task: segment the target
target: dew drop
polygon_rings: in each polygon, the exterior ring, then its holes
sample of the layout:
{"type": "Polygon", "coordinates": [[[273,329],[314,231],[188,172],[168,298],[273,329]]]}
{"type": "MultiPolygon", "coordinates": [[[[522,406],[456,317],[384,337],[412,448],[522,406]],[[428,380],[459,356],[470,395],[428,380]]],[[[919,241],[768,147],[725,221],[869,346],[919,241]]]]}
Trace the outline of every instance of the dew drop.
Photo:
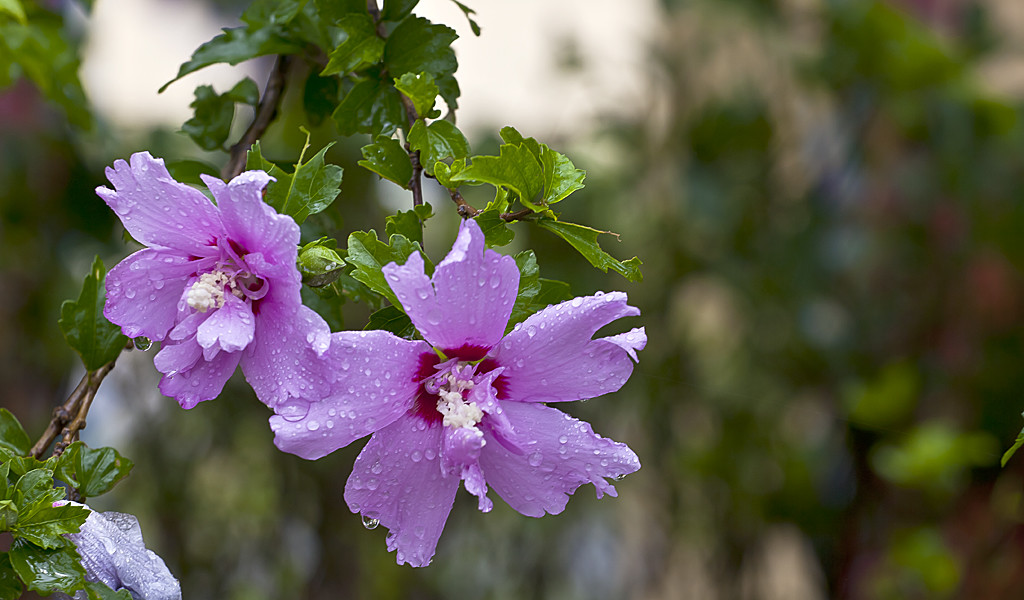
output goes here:
{"type": "Polygon", "coordinates": [[[440,312],[435,309],[430,311],[427,317],[428,323],[435,326],[440,324],[441,320],[440,312]]]}
{"type": "Polygon", "coordinates": [[[143,351],[147,351],[152,347],[152,343],[150,339],[144,336],[140,336],[133,339],[134,346],[138,349],[143,351]]]}
{"type": "Polygon", "coordinates": [[[626,474],[618,474],[611,478],[615,481],[622,481],[626,476],[626,474]]]}
{"type": "Polygon", "coordinates": [[[129,299],[131,299],[135,297],[136,293],[133,289],[130,288],[125,291],[125,296],[129,299]]]}
{"type": "Polygon", "coordinates": [[[375,529],[379,524],[379,520],[374,518],[366,517],[368,516],[362,515],[362,523],[365,528],[369,530],[375,529]]]}
{"type": "Polygon", "coordinates": [[[541,463],[543,458],[540,452],[534,452],[528,456],[528,464],[533,467],[538,467],[541,463]]]}
{"type": "Polygon", "coordinates": [[[583,299],[579,297],[575,297],[571,302],[571,306],[578,308],[582,306],[583,300],[583,299]]]}
{"type": "Polygon", "coordinates": [[[378,459],[371,467],[371,469],[370,469],[372,473],[377,474],[381,473],[381,472],[383,468],[381,463],[378,459]]]}
{"type": "Polygon", "coordinates": [[[501,277],[496,274],[491,276],[490,281],[490,288],[495,289],[499,287],[501,283],[501,277]]]}
{"type": "Polygon", "coordinates": [[[569,441],[568,440],[567,436],[563,435],[561,436],[560,436],[558,441],[559,441],[560,444],[565,444],[569,441]]]}
{"type": "Polygon", "coordinates": [[[298,399],[288,399],[281,404],[276,408],[276,412],[283,417],[286,421],[293,422],[299,421],[306,417],[309,411],[309,403],[298,399]]]}
{"type": "Polygon", "coordinates": [[[429,291],[425,288],[420,288],[417,292],[418,297],[422,300],[426,300],[429,296],[429,291]]]}
{"type": "Polygon", "coordinates": [[[412,452],[410,457],[413,462],[420,462],[422,459],[422,453],[418,450],[416,450],[412,452]]]}

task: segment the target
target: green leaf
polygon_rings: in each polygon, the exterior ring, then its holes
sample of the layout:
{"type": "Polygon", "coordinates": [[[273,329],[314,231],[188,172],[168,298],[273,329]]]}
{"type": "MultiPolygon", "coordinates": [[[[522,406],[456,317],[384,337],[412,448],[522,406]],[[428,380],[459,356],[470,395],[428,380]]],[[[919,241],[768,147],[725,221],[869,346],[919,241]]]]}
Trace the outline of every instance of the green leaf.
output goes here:
{"type": "Polygon", "coordinates": [[[385,232],[388,237],[398,234],[422,245],[422,220],[418,213],[413,210],[408,211],[400,211],[395,214],[386,217],[386,223],[385,232]]]}
{"type": "Polygon", "coordinates": [[[268,185],[265,197],[265,201],[280,213],[290,215],[300,224],[311,214],[319,213],[328,207],[336,198],[340,192],[343,170],[340,166],[325,163],[325,153],[332,146],[333,142],[323,148],[307,162],[302,162],[309,145],[309,132],[306,131],[307,139],[293,173],[287,173],[263,157],[259,143],[254,144],[247,155],[247,168],[264,169],[277,180],[268,185]]]}
{"type": "Polygon", "coordinates": [[[89,515],[89,510],[83,507],[69,504],[55,507],[49,504],[33,510],[20,510],[18,523],[13,530],[14,534],[43,548],[58,548],[67,545],[68,541],[62,535],[78,532],[89,515]]]}
{"type": "Polygon", "coordinates": [[[85,586],[89,600],[133,600],[131,593],[126,589],[122,589],[118,591],[113,590],[101,582],[86,581],[85,586]]]}
{"type": "Polygon", "coordinates": [[[573,192],[584,187],[583,182],[586,175],[585,171],[576,168],[572,162],[566,156],[551,149],[546,144],[541,144],[531,137],[525,137],[512,127],[506,126],[500,130],[500,136],[506,143],[524,147],[531,152],[541,165],[543,174],[543,192],[542,196],[544,203],[550,205],[562,200],[573,192]]]}
{"type": "Polygon", "coordinates": [[[356,84],[346,95],[332,115],[342,136],[350,136],[359,133],[390,135],[405,123],[405,115],[399,92],[391,85],[375,79],[368,79],[356,84]]]}
{"type": "Polygon", "coordinates": [[[166,161],[166,166],[169,172],[174,179],[180,182],[197,185],[201,185],[205,186],[205,184],[199,176],[203,174],[215,177],[219,177],[219,170],[215,167],[207,163],[196,160],[179,160],[175,161],[166,161]]]}
{"type": "Polygon", "coordinates": [[[322,77],[312,70],[306,80],[303,92],[303,106],[311,125],[318,126],[332,114],[339,101],[339,79],[335,77],[322,77]]]}
{"type": "Polygon", "coordinates": [[[379,135],[374,142],[361,148],[364,160],[358,161],[359,165],[407,189],[412,177],[412,165],[408,154],[399,141],[387,136],[379,135]]]}
{"type": "Polygon", "coordinates": [[[328,55],[329,60],[327,66],[321,71],[320,76],[348,73],[361,70],[380,61],[383,55],[385,45],[385,41],[377,35],[375,25],[372,18],[365,12],[361,14],[351,14],[345,15],[337,21],[336,25],[341,31],[342,38],[340,42],[328,55]]]}
{"type": "Polygon", "coordinates": [[[223,33],[203,44],[194,52],[190,60],[181,65],[176,76],[161,87],[159,92],[163,92],[169,85],[188,74],[213,64],[224,63],[235,65],[244,61],[261,56],[275,54],[293,54],[302,52],[303,46],[282,36],[278,26],[255,27],[224,28],[223,33]]]}
{"type": "Polygon", "coordinates": [[[314,287],[323,287],[335,281],[342,273],[345,263],[336,250],[337,243],[335,239],[321,238],[305,245],[299,250],[298,265],[304,284],[314,287]]]}
{"type": "Polygon", "coordinates": [[[492,207],[490,206],[478,214],[475,219],[480,226],[485,238],[485,244],[489,247],[499,247],[504,246],[512,242],[516,234],[500,216],[505,210],[498,207],[492,207]]]}
{"type": "Polygon", "coordinates": [[[433,168],[435,177],[440,184],[445,187],[451,189],[457,188],[460,182],[451,180],[453,177],[465,169],[466,165],[465,159],[458,159],[453,161],[451,165],[444,163],[435,163],[433,168]]]}
{"type": "Polygon", "coordinates": [[[14,415],[5,408],[0,408],[0,446],[8,449],[21,456],[27,456],[30,451],[32,443],[28,435],[14,415]]]}
{"type": "Polygon", "coordinates": [[[336,23],[347,15],[353,13],[365,13],[367,9],[366,0],[315,0],[317,10],[321,18],[327,22],[332,23],[336,23]]]}
{"type": "Polygon", "coordinates": [[[285,25],[292,21],[303,7],[307,0],[255,0],[243,13],[240,18],[243,22],[256,27],[278,24],[285,25]]]}
{"type": "Polygon", "coordinates": [[[539,310],[551,305],[557,304],[573,298],[569,284],[562,281],[539,278],[541,289],[534,301],[539,310]]]}
{"type": "Polygon", "coordinates": [[[382,21],[398,21],[408,16],[417,4],[419,0],[385,0],[383,10],[381,14],[382,21]]]}
{"type": "Polygon", "coordinates": [[[460,172],[449,177],[454,182],[464,182],[473,184],[488,183],[497,187],[503,187],[516,193],[523,205],[538,212],[546,209],[533,203],[532,199],[543,190],[543,173],[542,168],[536,157],[525,146],[505,144],[500,147],[500,156],[478,156],[472,158],[472,163],[460,172]]]}
{"type": "Polygon", "coordinates": [[[22,25],[27,25],[28,21],[23,7],[20,0],[0,0],[0,14],[6,14],[14,18],[22,25]]]}
{"type": "Polygon", "coordinates": [[[388,331],[399,337],[409,339],[414,335],[416,330],[409,317],[400,309],[395,306],[388,306],[375,312],[370,316],[369,321],[364,330],[381,330],[388,331]]]}
{"type": "Polygon", "coordinates": [[[520,281],[517,295],[507,327],[508,332],[515,324],[524,320],[536,311],[533,307],[534,301],[540,292],[539,269],[534,252],[530,250],[519,252],[515,257],[516,264],[520,272],[520,281]]]}
{"type": "Polygon", "coordinates": [[[479,37],[481,34],[481,28],[473,18],[471,15],[476,14],[475,11],[457,0],[452,0],[462,11],[465,15],[468,21],[474,35],[479,37]]]}
{"type": "Polygon", "coordinates": [[[440,91],[431,73],[422,72],[418,74],[406,73],[399,78],[395,79],[395,87],[413,103],[416,112],[419,117],[433,118],[441,113],[432,114],[435,101],[440,91]]]}
{"type": "Polygon", "coordinates": [[[0,600],[18,600],[22,595],[23,587],[11,563],[9,552],[2,552],[0,555],[0,600]]]}
{"type": "MultiPolygon", "coordinates": [[[[1024,443],[1024,428],[1018,435],[1014,443],[1003,455],[1001,459],[1001,466],[1004,468],[1009,460],[1024,443]]],[[[1021,416],[1024,416],[1023,412],[1021,416]]]]}
{"type": "MultiPolygon", "coordinates": [[[[31,456],[13,456],[5,460],[9,468],[9,472],[21,477],[33,470],[49,468],[47,462],[41,461],[31,456]]],[[[0,447],[0,455],[8,451],[0,447]]]]}
{"type": "Polygon", "coordinates": [[[259,105],[260,95],[257,84],[250,78],[246,77],[240,81],[227,92],[223,95],[234,102],[255,106],[259,105]]]}
{"type": "Polygon", "coordinates": [[[400,77],[406,73],[415,73],[428,72],[438,79],[441,75],[454,73],[457,68],[457,59],[450,45],[458,36],[455,31],[443,25],[433,24],[423,17],[409,17],[401,22],[387,38],[383,56],[386,68],[392,76],[400,77]]]}
{"type": "Polygon", "coordinates": [[[440,120],[427,125],[421,120],[417,120],[409,132],[408,139],[411,149],[421,151],[421,163],[428,174],[434,175],[434,166],[437,162],[447,158],[459,159],[468,156],[470,149],[468,142],[462,133],[451,122],[440,120]]]}
{"type": "Polygon", "coordinates": [[[85,572],[78,554],[71,545],[56,549],[43,549],[23,539],[15,539],[10,552],[10,561],[15,571],[30,590],[46,594],[56,591],[61,591],[71,594],[84,586],[85,572]]]}
{"type": "Polygon", "coordinates": [[[87,370],[93,371],[116,358],[127,343],[128,338],[122,334],[120,328],[108,321],[103,315],[105,292],[103,285],[106,272],[102,261],[96,256],[90,274],[86,276],[78,301],[67,300],[62,304],[59,325],[69,345],[79,353],[87,370]]]}
{"type": "Polygon", "coordinates": [[[54,502],[64,498],[64,491],[54,487],[53,474],[52,470],[45,468],[36,468],[21,475],[14,487],[13,496],[15,503],[19,507],[19,513],[23,514],[33,506],[41,503],[45,504],[54,502]]]}
{"type": "Polygon", "coordinates": [[[642,281],[642,274],[638,266],[643,263],[636,257],[623,262],[618,261],[602,250],[597,241],[598,234],[609,233],[581,225],[562,222],[544,218],[536,221],[539,226],[554,233],[569,243],[594,266],[606,273],[609,268],[619,273],[630,281],[642,281]]]}
{"type": "Polygon", "coordinates": [[[58,460],[55,472],[56,477],[77,489],[83,497],[94,497],[107,492],[128,475],[133,466],[133,461],[122,456],[114,449],[109,447],[91,449],[79,441],[68,446],[58,460]]]}
{"type": "Polygon", "coordinates": [[[183,124],[182,130],[194,140],[198,146],[209,151],[221,149],[229,136],[231,124],[235,113],[234,101],[226,95],[218,95],[210,85],[203,85],[195,89],[195,99],[190,105],[194,110],[194,116],[183,124]]]}
{"type": "MultiPolygon", "coordinates": [[[[400,303],[387,282],[381,270],[386,265],[392,262],[404,265],[411,254],[421,250],[418,244],[399,234],[390,236],[388,245],[378,239],[374,229],[367,232],[355,231],[348,237],[348,251],[347,262],[355,267],[352,273],[353,278],[361,282],[374,291],[386,297],[393,306],[400,307],[400,303]]],[[[430,264],[424,256],[425,264],[430,264]]]]}

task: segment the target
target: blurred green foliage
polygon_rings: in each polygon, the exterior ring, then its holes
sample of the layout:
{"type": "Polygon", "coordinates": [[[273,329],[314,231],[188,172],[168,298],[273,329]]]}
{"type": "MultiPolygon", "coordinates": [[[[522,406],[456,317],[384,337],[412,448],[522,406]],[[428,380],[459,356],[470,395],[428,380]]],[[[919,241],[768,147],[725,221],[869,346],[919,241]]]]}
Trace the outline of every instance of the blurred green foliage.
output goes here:
{"type": "MultiPolygon", "coordinates": [[[[539,272],[521,258],[545,299],[544,281],[566,279],[576,294],[625,288],[651,338],[636,373],[621,393],[567,409],[637,451],[645,467],[619,484],[620,499],[597,503],[584,488],[563,515],[537,521],[520,517],[501,503],[485,517],[461,496],[430,569],[397,568],[384,547],[382,529],[367,531],[345,508],[341,492],[359,445],[311,463],[273,449],[265,411],[242,384],[186,413],[155,395],[151,356],[134,353],[142,381],[107,382],[131,400],[120,409],[131,430],[123,450],[138,466],[103,503],[138,515],[151,542],[181,579],[185,598],[783,598],[773,573],[784,572],[818,598],[1014,598],[1024,593],[1021,456],[998,468],[1000,453],[1014,441],[1024,404],[1024,202],[1024,133],[1021,96],[996,85],[1024,60],[1001,24],[999,2],[962,2],[940,14],[938,1],[664,1],[650,41],[649,86],[630,117],[608,117],[600,130],[558,144],[589,177],[563,218],[622,234],[613,256],[644,256],[644,283],[594,271],[561,240],[535,228],[509,228],[534,249],[539,272]]],[[[112,265],[132,247],[110,239],[115,221],[91,190],[102,181],[102,167],[142,146],[115,138],[98,141],[66,127],[83,119],[38,104],[52,89],[37,81],[38,90],[16,83],[0,101],[0,270],[8,292],[0,303],[0,368],[8,406],[36,433],[64,392],[74,359],[56,327],[60,299],[70,298],[96,252],[112,265]]],[[[327,162],[349,166],[375,160],[355,139],[337,139],[333,120],[311,123],[310,98],[293,94],[262,144],[263,157],[295,159],[306,141],[297,128],[310,127],[312,148],[330,147],[327,162]]],[[[385,226],[375,174],[349,167],[332,210],[309,216],[310,241],[385,226]]],[[[154,131],[144,145],[157,155],[186,157],[184,138],[154,131]]],[[[341,296],[366,293],[355,267],[347,266],[330,285],[341,296]]],[[[346,304],[336,311],[331,327],[366,321],[368,309],[346,304]]],[[[454,206],[437,204],[423,247],[433,253],[432,226],[454,221],[454,206]]],[[[478,153],[499,156],[499,141],[470,139],[478,153]]],[[[401,46],[380,50],[393,61],[413,60],[401,46]]],[[[357,130],[356,116],[343,112],[337,126],[357,130]]],[[[333,58],[348,64],[365,56],[353,50],[333,58]]],[[[432,74],[450,77],[443,52],[432,74]]],[[[97,412],[87,433],[106,432],[97,412]]],[[[0,82],[21,72],[9,61],[0,82]]],[[[580,55],[573,69],[598,68],[580,55]]],[[[324,83],[310,75],[306,91],[324,83]]]]}

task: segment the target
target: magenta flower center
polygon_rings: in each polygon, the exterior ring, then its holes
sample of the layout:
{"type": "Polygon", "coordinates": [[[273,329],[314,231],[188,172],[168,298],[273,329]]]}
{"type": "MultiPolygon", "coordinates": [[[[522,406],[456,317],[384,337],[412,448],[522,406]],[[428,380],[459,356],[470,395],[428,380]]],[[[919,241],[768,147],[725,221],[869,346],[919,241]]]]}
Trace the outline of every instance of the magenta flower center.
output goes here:
{"type": "Polygon", "coordinates": [[[212,269],[202,273],[187,292],[186,301],[189,306],[199,312],[205,313],[212,308],[217,309],[221,308],[226,300],[226,295],[231,294],[242,300],[256,301],[264,297],[268,291],[269,286],[267,280],[255,274],[244,258],[248,253],[236,243],[227,239],[220,239],[215,247],[211,246],[214,255],[203,261],[209,264],[212,269]]]}
{"type": "Polygon", "coordinates": [[[452,366],[441,370],[438,374],[427,379],[423,384],[425,391],[432,396],[436,396],[436,410],[442,417],[442,425],[454,428],[468,428],[476,430],[476,426],[482,419],[484,415],[482,410],[475,402],[467,401],[470,391],[476,386],[473,377],[476,367],[464,362],[456,362],[452,366]]]}

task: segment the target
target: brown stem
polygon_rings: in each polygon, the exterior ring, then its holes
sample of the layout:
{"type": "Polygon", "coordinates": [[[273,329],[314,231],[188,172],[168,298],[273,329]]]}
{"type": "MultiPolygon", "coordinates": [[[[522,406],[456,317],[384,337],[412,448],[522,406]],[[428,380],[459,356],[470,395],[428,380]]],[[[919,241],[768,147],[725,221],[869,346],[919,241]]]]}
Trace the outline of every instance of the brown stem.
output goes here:
{"type": "MultiPolygon", "coordinates": [[[[468,204],[457,189],[447,188],[450,196],[457,206],[457,212],[464,219],[477,217],[482,211],[468,204]]],[[[524,209],[516,212],[507,212],[499,214],[499,218],[507,222],[522,220],[535,213],[529,209],[524,209]]]]}
{"type": "Polygon", "coordinates": [[[231,147],[229,159],[221,172],[221,177],[226,181],[232,179],[244,170],[246,162],[247,152],[254,143],[261,138],[276,116],[283,93],[291,60],[288,55],[279,55],[274,68],[269,76],[265,90],[257,109],[253,121],[238,142],[231,147]]]}
{"type": "Polygon", "coordinates": [[[41,459],[46,450],[60,433],[63,439],[56,445],[53,455],[58,457],[67,446],[77,439],[80,431],[86,427],[86,417],[99,387],[105,377],[114,368],[116,358],[93,371],[87,372],[64,404],[54,409],[53,416],[44,433],[32,447],[30,453],[35,459],[41,459]]]}

